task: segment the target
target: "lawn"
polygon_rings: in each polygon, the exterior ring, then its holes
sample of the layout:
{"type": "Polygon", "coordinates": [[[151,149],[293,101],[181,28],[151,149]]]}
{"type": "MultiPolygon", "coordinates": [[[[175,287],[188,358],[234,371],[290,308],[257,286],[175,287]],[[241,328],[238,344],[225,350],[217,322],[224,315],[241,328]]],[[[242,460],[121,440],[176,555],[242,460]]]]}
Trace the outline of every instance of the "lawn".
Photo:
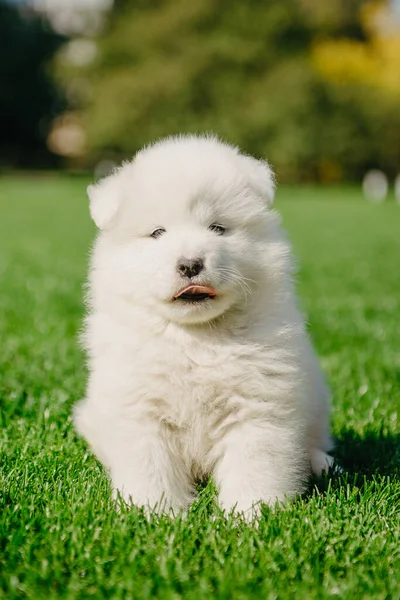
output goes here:
{"type": "Polygon", "coordinates": [[[71,407],[85,392],[85,363],[76,343],[82,317],[82,288],[94,229],[89,219],[85,195],[86,179],[74,177],[31,178],[22,176],[0,180],[0,545],[0,598],[53,599],[57,598],[162,599],[279,599],[370,598],[374,600],[400,598],[400,266],[400,208],[392,201],[382,206],[367,205],[357,188],[282,188],[276,200],[300,264],[298,283],[303,305],[309,317],[310,329],[333,392],[333,429],[337,441],[336,454],[345,472],[313,481],[308,495],[273,513],[266,509],[257,529],[235,518],[225,520],[214,503],[212,484],[204,488],[186,520],[162,518],[148,522],[138,509],[116,511],[111,502],[108,482],[101,467],[72,430],[71,407]]]}

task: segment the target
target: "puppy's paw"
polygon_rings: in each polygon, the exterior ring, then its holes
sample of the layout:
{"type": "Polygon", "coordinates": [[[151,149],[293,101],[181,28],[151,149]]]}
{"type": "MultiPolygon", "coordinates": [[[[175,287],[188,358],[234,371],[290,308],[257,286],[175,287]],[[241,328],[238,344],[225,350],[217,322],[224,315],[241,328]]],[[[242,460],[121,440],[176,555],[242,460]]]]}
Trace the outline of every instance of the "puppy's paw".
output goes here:
{"type": "Polygon", "coordinates": [[[112,496],[115,503],[115,507],[118,513],[124,507],[129,509],[133,507],[143,510],[143,513],[148,520],[150,520],[155,517],[165,515],[172,517],[174,517],[181,513],[183,509],[179,506],[174,506],[169,499],[162,495],[159,500],[155,501],[148,498],[144,499],[138,499],[137,495],[134,499],[131,494],[126,493],[125,489],[118,489],[114,488],[112,496]]]}
{"type": "Polygon", "coordinates": [[[311,467],[314,474],[321,476],[323,472],[327,473],[330,471],[342,472],[342,469],[340,467],[335,461],[334,457],[318,449],[311,450],[311,467]]]}

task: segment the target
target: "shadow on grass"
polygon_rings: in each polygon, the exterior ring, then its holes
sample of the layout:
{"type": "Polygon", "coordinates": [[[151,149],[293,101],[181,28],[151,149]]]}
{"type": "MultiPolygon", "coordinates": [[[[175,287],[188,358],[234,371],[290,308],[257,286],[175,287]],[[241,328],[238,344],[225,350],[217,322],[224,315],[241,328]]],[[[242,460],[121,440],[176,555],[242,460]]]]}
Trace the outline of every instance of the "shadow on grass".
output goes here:
{"type": "Polygon", "coordinates": [[[332,453],[342,471],[334,470],[320,477],[313,476],[310,482],[309,488],[305,495],[306,497],[318,490],[318,493],[323,494],[329,489],[340,487],[344,481],[371,481],[378,477],[389,477],[393,479],[400,479],[400,435],[369,431],[361,437],[352,430],[342,430],[336,439],[335,449],[332,453]]]}
{"type": "Polygon", "coordinates": [[[360,474],[368,478],[377,475],[395,477],[400,475],[400,434],[388,434],[384,432],[368,432],[361,437],[351,430],[342,430],[336,440],[335,457],[344,470],[353,474],[360,474]]]}

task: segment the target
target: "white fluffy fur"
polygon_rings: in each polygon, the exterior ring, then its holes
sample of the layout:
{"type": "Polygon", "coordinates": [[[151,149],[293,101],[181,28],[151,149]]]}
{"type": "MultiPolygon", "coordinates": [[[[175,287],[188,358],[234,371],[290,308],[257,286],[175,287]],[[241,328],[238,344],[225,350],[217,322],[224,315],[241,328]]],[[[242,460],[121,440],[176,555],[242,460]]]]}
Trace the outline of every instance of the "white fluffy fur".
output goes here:
{"type": "Polygon", "coordinates": [[[133,504],[164,511],[185,509],[194,497],[196,480],[212,474],[218,487],[220,505],[228,511],[232,509],[252,515],[258,502],[273,504],[302,491],[312,468],[318,474],[332,461],[326,454],[330,447],[328,394],[293,292],[289,244],[281,231],[277,214],[268,208],[274,197],[273,175],[267,163],[242,155],[238,150],[210,137],[183,136],[164,140],[139,152],[132,162],[126,163],[112,175],[89,189],[91,215],[100,229],[93,252],[90,273],[89,315],[86,320],[84,342],[89,358],[90,374],[86,398],[75,407],[75,426],[110,473],[114,491],[133,504]],[[189,306],[171,298],[187,283],[175,268],[180,258],[203,258],[206,267],[195,279],[196,283],[211,284],[217,291],[217,298],[189,306]],[[215,222],[228,228],[223,236],[207,228],[215,222]],[[165,227],[166,233],[156,240],[149,235],[158,227],[165,227]]]}

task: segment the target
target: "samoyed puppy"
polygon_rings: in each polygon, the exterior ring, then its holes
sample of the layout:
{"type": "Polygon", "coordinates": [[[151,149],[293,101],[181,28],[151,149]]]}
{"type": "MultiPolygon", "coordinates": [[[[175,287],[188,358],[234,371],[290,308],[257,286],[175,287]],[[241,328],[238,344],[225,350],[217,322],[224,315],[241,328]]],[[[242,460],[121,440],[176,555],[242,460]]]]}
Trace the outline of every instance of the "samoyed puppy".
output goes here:
{"type": "Polygon", "coordinates": [[[146,148],[106,178],[88,188],[91,216],[99,229],[90,264],[88,306],[84,337],[90,371],[86,398],[75,406],[75,426],[110,474],[114,493],[128,502],[164,513],[186,509],[194,498],[196,481],[212,475],[217,486],[219,503],[224,510],[256,515],[261,503],[274,504],[303,491],[312,470],[318,474],[330,466],[329,396],[293,290],[290,247],[281,229],[278,215],[270,209],[274,194],[274,176],[268,164],[248,156],[213,137],[181,136],[164,139],[146,148]]]}

